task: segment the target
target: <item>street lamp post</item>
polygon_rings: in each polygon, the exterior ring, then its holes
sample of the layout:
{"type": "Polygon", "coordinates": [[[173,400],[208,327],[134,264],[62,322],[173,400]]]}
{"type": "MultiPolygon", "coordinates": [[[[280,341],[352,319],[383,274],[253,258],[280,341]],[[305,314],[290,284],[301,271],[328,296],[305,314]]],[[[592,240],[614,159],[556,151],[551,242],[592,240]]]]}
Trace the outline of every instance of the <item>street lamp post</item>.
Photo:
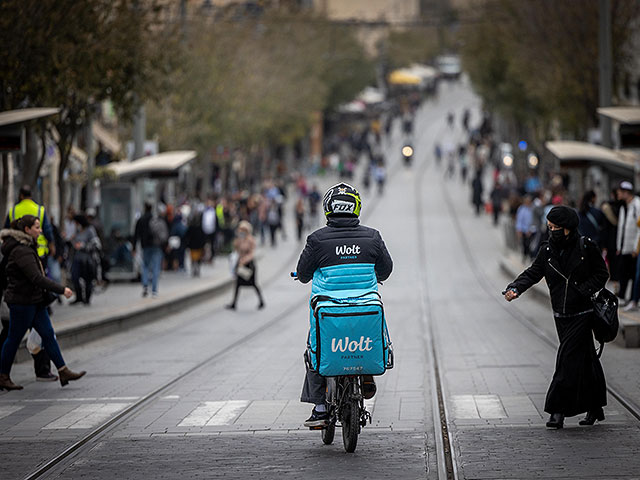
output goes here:
{"type": "MultiPolygon", "coordinates": [[[[611,34],[611,19],[610,0],[599,0],[598,6],[599,11],[599,102],[601,107],[607,107],[611,105],[612,89],[612,57],[611,34]]],[[[611,119],[601,114],[600,117],[601,142],[604,147],[612,148],[611,119]]]]}

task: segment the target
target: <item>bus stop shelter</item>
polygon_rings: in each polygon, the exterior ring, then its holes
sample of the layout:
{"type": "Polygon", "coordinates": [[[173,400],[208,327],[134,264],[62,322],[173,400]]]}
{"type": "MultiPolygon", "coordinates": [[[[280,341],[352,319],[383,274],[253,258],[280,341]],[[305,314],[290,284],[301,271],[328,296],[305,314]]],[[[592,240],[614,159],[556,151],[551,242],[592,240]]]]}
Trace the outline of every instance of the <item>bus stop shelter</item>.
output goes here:
{"type": "Polygon", "coordinates": [[[547,141],[544,146],[558,159],[561,170],[569,175],[568,194],[578,202],[586,190],[594,190],[600,200],[607,199],[612,188],[616,187],[622,180],[633,181],[634,175],[634,161],[622,152],[597,145],[576,141],[547,141]]]}
{"type": "Polygon", "coordinates": [[[101,199],[100,218],[107,238],[105,252],[109,258],[110,269],[106,277],[112,280],[134,279],[137,275],[137,263],[132,254],[133,246],[130,242],[138,216],[142,210],[144,203],[148,202],[155,206],[159,204],[162,193],[168,191],[169,200],[175,190],[175,182],[185,167],[197,157],[196,151],[172,151],[144,157],[131,162],[119,162],[106,165],[110,180],[101,183],[101,199]]]}

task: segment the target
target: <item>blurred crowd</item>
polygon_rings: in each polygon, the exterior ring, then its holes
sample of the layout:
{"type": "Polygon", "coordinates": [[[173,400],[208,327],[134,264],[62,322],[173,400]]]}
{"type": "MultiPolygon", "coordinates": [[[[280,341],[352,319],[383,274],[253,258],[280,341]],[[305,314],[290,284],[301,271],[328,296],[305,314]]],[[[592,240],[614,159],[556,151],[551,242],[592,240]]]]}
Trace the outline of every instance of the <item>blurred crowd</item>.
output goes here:
{"type": "Polygon", "coordinates": [[[459,125],[455,120],[455,112],[450,113],[435,146],[434,155],[438,166],[445,162],[444,175],[447,180],[458,175],[461,181],[470,187],[470,197],[475,213],[490,215],[495,226],[499,225],[501,216],[506,216],[510,221],[505,222],[508,245],[511,237],[513,241],[509,246],[521,252],[523,263],[527,263],[536,257],[542,244],[548,240],[547,215],[555,205],[569,205],[577,210],[580,222],[578,229],[580,234],[593,240],[599,247],[609,270],[610,278],[624,310],[631,311],[640,309],[640,200],[631,182],[623,181],[610,190],[608,198],[598,198],[593,190],[585,191],[577,202],[568,195],[568,176],[555,172],[550,172],[541,180],[537,168],[529,168],[525,177],[518,180],[513,169],[505,166],[503,153],[493,139],[490,120],[486,114],[477,128],[470,127],[468,109],[462,112],[459,125]],[[492,186],[486,192],[485,185],[492,186]]]}

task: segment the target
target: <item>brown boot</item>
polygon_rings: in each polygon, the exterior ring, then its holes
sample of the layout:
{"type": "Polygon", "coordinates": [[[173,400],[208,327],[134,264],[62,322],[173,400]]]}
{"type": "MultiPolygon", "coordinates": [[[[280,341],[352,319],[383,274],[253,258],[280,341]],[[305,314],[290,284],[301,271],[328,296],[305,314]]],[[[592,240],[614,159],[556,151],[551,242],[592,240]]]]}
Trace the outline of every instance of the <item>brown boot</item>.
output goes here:
{"type": "Polygon", "coordinates": [[[12,382],[9,375],[7,374],[0,374],[0,390],[1,390],[5,389],[9,391],[12,390],[22,390],[23,386],[18,385],[12,382]]]}
{"type": "Polygon", "coordinates": [[[78,379],[85,375],[87,371],[82,371],[78,373],[72,371],[66,366],[65,366],[58,370],[60,382],[63,387],[69,383],[69,381],[73,381],[78,379]]]}

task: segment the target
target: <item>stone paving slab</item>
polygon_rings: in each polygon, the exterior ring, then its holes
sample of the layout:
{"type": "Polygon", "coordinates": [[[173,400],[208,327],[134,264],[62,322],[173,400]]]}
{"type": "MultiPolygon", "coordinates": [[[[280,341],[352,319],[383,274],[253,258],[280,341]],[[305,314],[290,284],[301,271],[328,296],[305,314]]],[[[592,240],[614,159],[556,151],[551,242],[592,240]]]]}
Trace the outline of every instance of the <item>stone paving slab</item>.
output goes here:
{"type": "Polygon", "coordinates": [[[133,478],[176,479],[217,478],[239,479],[256,478],[262,479],[305,478],[360,479],[417,479],[426,477],[425,434],[385,433],[370,433],[361,435],[356,452],[352,454],[344,453],[339,430],[333,445],[327,446],[322,444],[319,433],[306,431],[293,441],[290,434],[209,435],[203,436],[163,436],[135,439],[113,439],[92,450],[90,457],[63,470],[51,478],[90,478],[94,479],[133,478]],[[114,458],[121,459],[114,463],[114,458]]]}

